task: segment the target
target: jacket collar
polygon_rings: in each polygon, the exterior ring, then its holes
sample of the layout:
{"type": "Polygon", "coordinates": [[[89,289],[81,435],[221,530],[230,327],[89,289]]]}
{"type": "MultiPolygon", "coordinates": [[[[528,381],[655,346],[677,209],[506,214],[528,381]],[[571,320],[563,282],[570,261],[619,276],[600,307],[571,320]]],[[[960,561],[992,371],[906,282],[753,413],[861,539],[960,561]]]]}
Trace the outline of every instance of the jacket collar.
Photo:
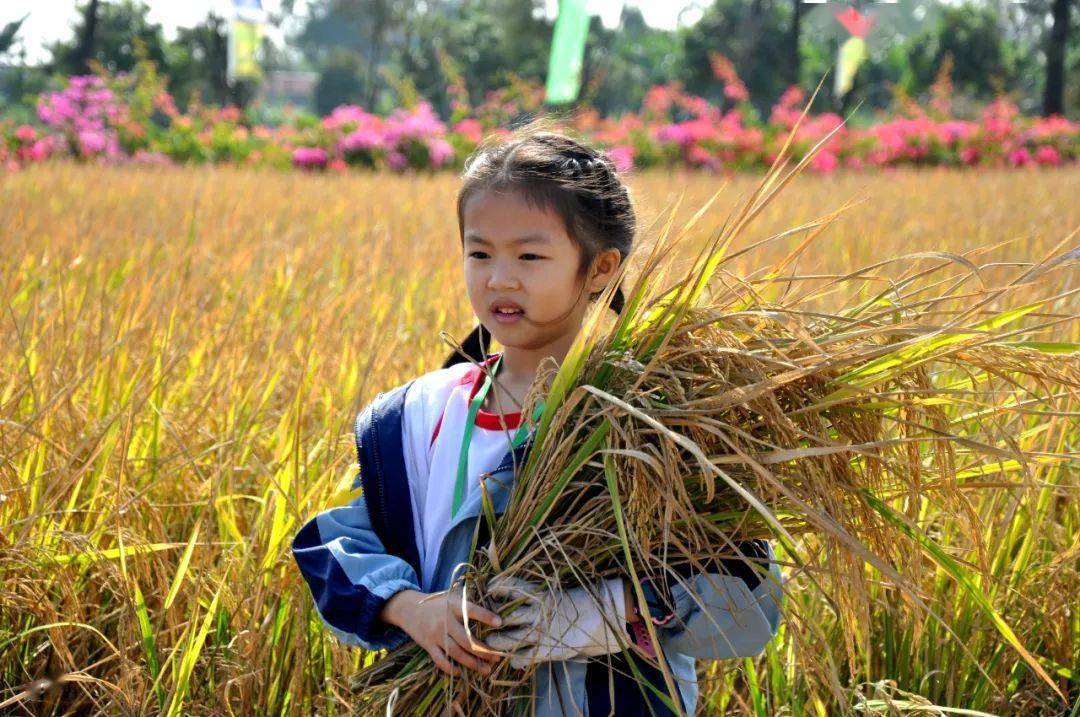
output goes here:
{"type": "MultiPolygon", "coordinates": [[[[411,491],[405,466],[402,439],[405,395],[413,380],[378,396],[367,409],[361,411],[356,420],[355,431],[360,478],[372,527],[387,552],[403,559],[413,567],[417,575],[421,574],[419,554],[415,539],[412,511],[411,491]]],[[[514,468],[523,464],[532,441],[531,436],[517,448],[508,450],[497,468],[482,478],[496,515],[503,513],[509,500],[515,474],[514,468]]],[[[466,519],[474,518],[482,512],[482,499],[478,492],[464,503],[448,529],[447,533],[466,519]]]]}
{"type": "Polygon", "coordinates": [[[413,567],[417,575],[421,575],[419,555],[414,536],[410,489],[404,461],[401,424],[406,392],[413,381],[409,382],[376,397],[368,410],[361,411],[357,418],[355,430],[360,477],[367,507],[373,528],[387,552],[403,559],[413,567]]]}

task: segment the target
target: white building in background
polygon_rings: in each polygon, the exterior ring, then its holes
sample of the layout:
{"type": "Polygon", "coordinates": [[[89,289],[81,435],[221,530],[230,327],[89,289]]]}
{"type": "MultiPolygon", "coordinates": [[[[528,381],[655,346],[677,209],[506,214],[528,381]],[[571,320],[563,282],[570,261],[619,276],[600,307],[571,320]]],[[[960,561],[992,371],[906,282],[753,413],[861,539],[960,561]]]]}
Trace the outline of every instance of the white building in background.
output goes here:
{"type": "Polygon", "coordinates": [[[313,103],[314,89],[319,77],[318,73],[309,71],[275,70],[266,72],[261,86],[261,96],[267,104],[277,106],[289,103],[303,107],[311,107],[313,103]]]}

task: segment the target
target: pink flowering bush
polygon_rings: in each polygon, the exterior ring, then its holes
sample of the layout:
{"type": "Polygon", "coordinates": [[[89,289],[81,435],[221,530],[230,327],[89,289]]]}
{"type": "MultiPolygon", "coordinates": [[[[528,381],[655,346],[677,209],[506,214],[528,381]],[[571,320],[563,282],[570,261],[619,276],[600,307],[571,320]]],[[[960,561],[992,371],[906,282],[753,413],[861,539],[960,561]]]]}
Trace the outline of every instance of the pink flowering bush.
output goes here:
{"type": "Polygon", "coordinates": [[[327,166],[329,159],[328,153],[323,149],[319,147],[299,147],[293,151],[292,158],[293,165],[302,169],[321,169],[327,166]]]}
{"type": "Polygon", "coordinates": [[[293,165],[306,168],[323,167],[340,170],[350,166],[373,168],[387,168],[397,172],[412,168],[438,169],[453,164],[457,155],[456,149],[448,140],[448,130],[427,101],[419,101],[415,107],[394,109],[388,117],[382,118],[356,106],[348,105],[339,106],[323,119],[313,122],[307,120],[297,125],[297,132],[288,138],[289,144],[299,145],[292,153],[293,165]],[[319,162],[314,157],[323,157],[319,162]]]}
{"type": "MultiPolygon", "coordinates": [[[[114,77],[76,76],[61,90],[42,94],[37,105],[38,126],[0,121],[0,169],[11,171],[25,165],[58,158],[161,165],[205,162],[339,172],[354,168],[395,171],[457,169],[486,135],[504,135],[515,121],[544,111],[542,87],[515,79],[509,86],[489,93],[481,104],[470,107],[462,76],[454,74],[453,117],[448,126],[422,98],[383,117],[353,105],[339,106],[323,119],[287,107],[276,126],[261,125],[237,107],[208,108],[197,104],[181,113],[152,66],[114,77]]],[[[934,84],[932,101],[926,108],[899,96],[895,114],[880,113],[872,123],[854,126],[832,112],[808,113],[792,136],[792,154],[797,160],[822,144],[809,169],[821,173],[905,166],[939,166],[1019,168],[1056,167],[1076,162],[1080,154],[1080,125],[1062,117],[1032,118],[1021,115],[1014,104],[1003,97],[986,105],[976,117],[952,117],[951,85],[945,77],[934,84]]],[[[783,93],[764,120],[757,115],[731,62],[715,52],[710,57],[712,70],[724,92],[721,106],[684,91],[678,81],[650,88],[639,111],[606,118],[588,106],[576,108],[570,121],[574,130],[601,148],[621,172],[651,167],[689,167],[714,172],[767,169],[802,115],[808,95],[794,85],[783,93]]]]}
{"type": "Polygon", "coordinates": [[[46,93],[41,96],[37,109],[38,117],[45,127],[64,139],[72,155],[84,159],[94,158],[117,159],[120,155],[120,146],[117,128],[126,116],[126,107],[106,85],[102,78],[90,75],[70,77],[67,88],[61,91],[46,93]]]}

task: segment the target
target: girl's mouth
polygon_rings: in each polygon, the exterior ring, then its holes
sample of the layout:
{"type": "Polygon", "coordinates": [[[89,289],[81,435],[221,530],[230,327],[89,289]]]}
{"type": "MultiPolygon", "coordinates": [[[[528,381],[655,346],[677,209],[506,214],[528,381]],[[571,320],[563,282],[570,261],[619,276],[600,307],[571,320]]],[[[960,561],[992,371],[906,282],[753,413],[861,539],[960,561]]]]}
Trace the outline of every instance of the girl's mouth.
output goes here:
{"type": "Polygon", "coordinates": [[[520,321],[524,315],[524,311],[519,309],[496,309],[491,312],[498,322],[506,324],[511,324],[520,321]]]}

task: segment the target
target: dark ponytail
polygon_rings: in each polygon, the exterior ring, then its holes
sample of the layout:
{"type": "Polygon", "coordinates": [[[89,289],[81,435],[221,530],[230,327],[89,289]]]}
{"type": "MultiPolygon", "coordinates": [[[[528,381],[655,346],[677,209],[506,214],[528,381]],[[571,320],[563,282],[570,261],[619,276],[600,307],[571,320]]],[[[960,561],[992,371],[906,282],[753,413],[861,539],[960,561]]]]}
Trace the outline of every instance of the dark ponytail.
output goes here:
{"type": "MultiPolygon", "coordinates": [[[[468,356],[477,362],[481,362],[489,354],[491,339],[491,334],[482,324],[478,324],[462,343],[461,348],[468,356]]],[[[444,362],[442,368],[446,368],[469,360],[455,349],[444,362]]]]}
{"type": "MultiPolygon", "coordinates": [[[[533,205],[552,209],[561,217],[569,235],[582,250],[578,276],[584,276],[599,252],[615,248],[623,262],[631,251],[636,230],[636,217],[628,188],[622,182],[614,164],[602,151],[551,128],[553,122],[542,118],[516,130],[509,136],[489,135],[466,161],[461,188],[457,200],[460,239],[464,245],[464,206],[472,195],[483,190],[511,190],[521,195],[533,205]]],[[[464,341],[461,348],[470,358],[480,361],[489,353],[491,333],[479,323],[464,341]]],[[[612,293],[607,306],[620,315],[626,302],[620,286],[612,293]]],[[[455,349],[443,364],[444,368],[469,360],[455,349]]],[[[593,301],[602,292],[598,292],[589,298],[593,301]]]]}
{"type": "Polygon", "coordinates": [[[617,315],[621,315],[623,309],[625,304],[625,299],[621,285],[620,284],[613,293],[608,305],[617,315]]]}

